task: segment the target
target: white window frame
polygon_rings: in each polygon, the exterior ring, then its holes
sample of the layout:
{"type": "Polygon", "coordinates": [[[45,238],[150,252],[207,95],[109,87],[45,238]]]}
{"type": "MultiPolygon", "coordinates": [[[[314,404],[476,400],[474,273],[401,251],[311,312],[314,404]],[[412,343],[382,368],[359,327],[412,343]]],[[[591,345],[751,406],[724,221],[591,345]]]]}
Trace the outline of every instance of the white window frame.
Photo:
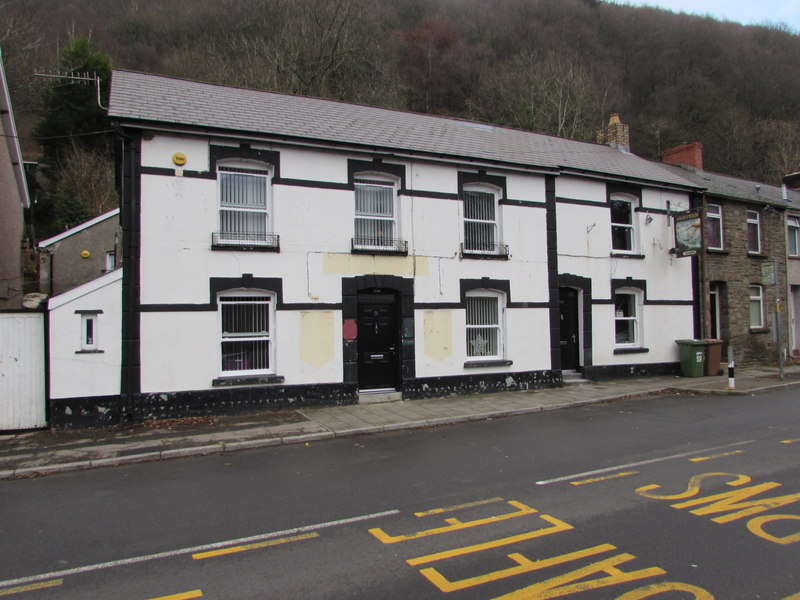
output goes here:
{"type": "Polygon", "coordinates": [[[800,256],[800,217],[789,215],[791,216],[787,216],[787,256],[796,257],[800,256]],[[791,248],[793,244],[794,249],[791,248]]]}
{"type": "Polygon", "coordinates": [[[390,250],[398,250],[398,242],[402,237],[400,227],[398,190],[399,182],[397,178],[380,172],[361,172],[354,175],[354,230],[353,245],[355,249],[392,251],[390,250]],[[392,215],[381,214],[376,211],[359,210],[358,205],[359,188],[372,187],[389,188],[392,192],[392,215]],[[358,221],[371,222],[376,222],[375,229],[378,233],[375,237],[360,235],[358,221]],[[388,238],[380,235],[381,227],[377,224],[381,222],[391,223],[392,235],[388,238]]]}
{"type": "Polygon", "coordinates": [[[612,252],[616,253],[639,254],[639,239],[638,210],[640,203],[639,199],[634,196],[627,194],[611,194],[609,201],[609,214],[612,252]],[[614,202],[622,202],[627,203],[630,207],[630,223],[625,223],[613,220],[612,208],[614,202]],[[614,230],[619,229],[628,232],[630,240],[630,248],[618,248],[614,246],[615,241],[614,230]]]}
{"type": "Polygon", "coordinates": [[[97,351],[99,347],[98,344],[98,313],[81,313],[81,351],[97,351]]]}
{"type": "Polygon", "coordinates": [[[723,209],[721,205],[717,204],[707,204],[706,210],[707,232],[707,239],[710,240],[710,235],[708,235],[708,231],[710,231],[713,223],[713,227],[717,228],[719,232],[719,246],[712,246],[709,240],[708,249],[721,250],[724,248],[724,234],[723,209]]]}
{"type": "Polygon", "coordinates": [[[764,289],[762,285],[753,284],[749,286],[748,290],[749,294],[749,329],[763,329],[765,326],[764,299],[764,289]],[[758,311],[759,321],[754,324],[753,317],[753,307],[754,303],[758,305],[758,311]]]}
{"type": "Polygon", "coordinates": [[[501,360],[505,357],[505,337],[506,333],[505,322],[505,294],[494,290],[479,289],[468,291],[466,295],[465,326],[465,350],[467,358],[472,361],[501,360]],[[478,298],[487,298],[496,301],[496,317],[492,323],[470,323],[471,301],[478,298]],[[481,336],[480,330],[488,332],[495,332],[496,338],[496,353],[487,354],[482,348],[484,343],[491,342],[481,336]],[[470,332],[478,332],[478,337],[471,340],[470,332]]]}
{"type": "Polygon", "coordinates": [[[108,272],[115,270],[117,266],[116,257],[116,251],[107,251],[105,257],[105,271],[108,272]]]}
{"type": "Polygon", "coordinates": [[[275,331],[276,327],[275,316],[276,294],[265,290],[241,289],[237,290],[228,290],[218,295],[218,306],[219,358],[218,362],[220,375],[225,377],[236,376],[266,375],[275,373],[275,331]],[[245,306],[250,304],[267,305],[268,330],[257,332],[225,333],[224,328],[224,312],[226,306],[238,305],[245,306]],[[267,347],[266,352],[267,368],[245,368],[246,364],[227,363],[230,367],[226,368],[226,362],[234,359],[226,359],[224,346],[235,344],[239,342],[266,342],[267,347]],[[247,298],[253,300],[233,300],[240,298],[247,298]]]}
{"type": "Polygon", "coordinates": [[[499,201],[503,191],[493,185],[481,183],[470,183],[464,185],[462,191],[462,210],[463,234],[464,238],[463,247],[464,252],[470,254],[476,254],[497,255],[501,254],[502,242],[500,238],[501,228],[501,214],[499,201]],[[493,196],[493,219],[490,215],[472,216],[467,216],[467,193],[479,193],[493,196]],[[473,239],[469,234],[470,225],[486,227],[490,233],[491,241],[473,239]]]}
{"type": "Polygon", "coordinates": [[[636,288],[620,288],[614,291],[613,299],[614,321],[614,343],[617,348],[638,348],[643,347],[644,343],[643,337],[643,290],[636,288]],[[617,323],[621,321],[632,324],[633,328],[633,340],[621,342],[617,340],[617,323]],[[625,316],[622,312],[617,310],[617,296],[626,296],[632,304],[633,308],[633,315],[629,315],[625,316]]]}
{"type": "Polygon", "coordinates": [[[271,245],[267,241],[268,237],[273,231],[272,206],[272,167],[262,162],[242,160],[226,160],[217,163],[217,206],[218,235],[216,241],[217,245],[242,245],[265,246],[271,245]],[[264,206],[249,206],[223,203],[223,180],[229,175],[239,175],[256,179],[263,182],[264,196],[264,206]],[[226,225],[225,213],[237,213],[257,215],[261,215],[264,221],[263,231],[238,231],[226,225]],[[264,239],[258,239],[263,235],[264,239]]]}
{"type": "Polygon", "coordinates": [[[761,254],[761,215],[759,211],[755,210],[748,210],[746,212],[747,235],[748,243],[748,253],[753,254],[761,254]],[[750,232],[751,226],[755,226],[756,234],[756,240],[757,248],[753,250],[750,246],[750,232]]]}

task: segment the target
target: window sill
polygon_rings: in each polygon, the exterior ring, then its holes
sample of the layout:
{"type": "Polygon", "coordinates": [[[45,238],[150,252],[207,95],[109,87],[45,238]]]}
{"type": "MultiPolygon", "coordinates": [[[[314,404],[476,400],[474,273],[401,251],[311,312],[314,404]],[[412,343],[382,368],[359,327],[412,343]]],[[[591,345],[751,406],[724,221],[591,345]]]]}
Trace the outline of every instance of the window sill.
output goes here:
{"type": "Polygon", "coordinates": [[[80,350],[75,352],[75,354],[102,354],[106,351],[97,349],[92,349],[94,350],[80,350]]]}
{"type": "Polygon", "coordinates": [[[788,255],[788,258],[791,260],[800,260],[800,255],[788,255]]]}
{"type": "Polygon", "coordinates": [[[354,247],[350,250],[352,254],[386,255],[401,256],[408,256],[408,249],[400,250],[393,248],[362,248],[354,247]]]}
{"type": "Polygon", "coordinates": [[[218,244],[211,244],[211,250],[218,251],[249,251],[272,252],[279,253],[280,251],[279,246],[270,246],[252,245],[245,243],[237,244],[227,243],[222,245],[218,244]]]}
{"type": "Polygon", "coordinates": [[[752,327],[748,329],[750,333],[769,333],[770,329],[766,327],[760,327],[752,328],[752,327]]]}
{"type": "Polygon", "coordinates": [[[465,369],[480,368],[490,367],[505,366],[509,366],[513,364],[513,361],[509,360],[499,359],[492,359],[494,360],[472,361],[468,361],[463,364],[465,369]]]}
{"type": "Polygon", "coordinates": [[[641,254],[626,253],[620,252],[611,252],[610,255],[611,257],[616,258],[635,259],[640,260],[645,259],[645,256],[641,254]]]}
{"type": "Polygon", "coordinates": [[[284,383],[284,377],[276,375],[256,375],[248,376],[222,376],[212,380],[212,387],[254,386],[259,385],[280,384],[284,383]]]}
{"type": "Polygon", "coordinates": [[[729,255],[730,251],[723,248],[707,248],[707,253],[710,254],[725,255],[729,255]]]}
{"type": "Polygon", "coordinates": [[[280,251],[278,234],[254,234],[219,232],[212,232],[211,250],[216,250],[251,251],[276,252],[280,251]]]}
{"type": "Polygon", "coordinates": [[[486,250],[483,251],[479,250],[465,248],[463,242],[460,246],[459,254],[460,258],[498,260],[508,260],[510,256],[508,245],[503,244],[485,245],[486,250]]]}
{"type": "Polygon", "coordinates": [[[624,348],[614,348],[614,355],[621,354],[631,354],[648,353],[650,348],[642,347],[628,347],[624,348]]]}
{"type": "Polygon", "coordinates": [[[749,252],[747,253],[748,257],[761,260],[770,258],[768,256],[768,255],[761,253],[756,253],[747,251],[749,252]]]}

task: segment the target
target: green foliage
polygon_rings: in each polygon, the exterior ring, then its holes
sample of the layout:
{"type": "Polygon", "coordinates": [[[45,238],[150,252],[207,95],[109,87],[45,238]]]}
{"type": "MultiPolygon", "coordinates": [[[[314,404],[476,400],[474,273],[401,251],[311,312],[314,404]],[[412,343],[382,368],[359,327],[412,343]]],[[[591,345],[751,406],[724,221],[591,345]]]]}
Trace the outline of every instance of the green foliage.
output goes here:
{"type": "MultiPolygon", "coordinates": [[[[46,161],[55,166],[60,166],[64,155],[72,146],[74,140],[79,139],[78,145],[89,148],[108,147],[110,136],[98,135],[97,132],[108,131],[110,127],[106,112],[98,105],[97,90],[94,82],[81,82],[65,79],[57,79],[45,90],[42,101],[41,118],[34,131],[45,152],[46,161]]],[[[109,55],[95,50],[87,37],[77,35],[61,51],[59,57],[59,74],[70,76],[99,76],[101,83],[100,96],[103,103],[107,102],[111,68],[111,61],[109,55]]]]}

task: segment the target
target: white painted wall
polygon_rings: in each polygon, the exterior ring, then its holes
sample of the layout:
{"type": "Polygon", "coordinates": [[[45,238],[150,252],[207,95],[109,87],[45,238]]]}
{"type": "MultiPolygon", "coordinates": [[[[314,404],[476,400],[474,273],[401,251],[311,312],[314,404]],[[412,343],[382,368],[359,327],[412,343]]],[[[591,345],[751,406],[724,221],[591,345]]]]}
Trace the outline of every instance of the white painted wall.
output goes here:
{"type": "MultiPolygon", "coordinates": [[[[446,356],[425,354],[424,303],[460,303],[460,280],[487,278],[511,281],[511,301],[541,303],[549,301],[544,176],[493,172],[505,177],[509,199],[533,202],[536,206],[500,206],[501,242],[510,246],[510,261],[462,259],[458,249],[463,240],[462,205],[458,200],[410,195],[399,196],[400,236],[409,242],[409,257],[350,254],[354,215],[353,191],[277,184],[272,186],[273,231],[280,235],[280,253],[211,250],[211,233],[218,229],[216,180],[145,174],[142,178],[142,303],[156,305],[209,303],[209,278],[252,276],[283,279],[283,301],[288,304],[342,303],[342,278],[370,274],[389,274],[414,279],[415,302],[423,304],[415,313],[417,377],[479,374],[478,370],[465,368],[464,309],[450,310],[452,351],[446,356]]],[[[649,299],[691,300],[690,264],[669,256],[672,232],[664,215],[655,215],[652,223],[645,225],[645,213],[638,213],[643,260],[611,258],[610,223],[605,183],[565,175],[556,179],[556,196],[598,203],[597,207],[558,203],[559,271],[593,279],[593,298],[610,299],[610,279],[630,277],[647,280],[649,299]]],[[[220,375],[217,311],[142,313],[142,390],[152,392],[210,388],[212,380],[220,375]]],[[[660,338],[691,325],[691,307],[645,307],[645,337],[649,354],[613,355],[613,306],[594,306],[594,364],[620,364],[677,360],[677,350],[660,338]]],[[[290,384],[342,381],[341,310],[333,309],[333,356],[321,364],[309,364],[302,340],[301,310],[278,310],[276,317],[276,371],[290,384]]],[[[488,368],[488,372],[543,370],[550,369],[549,317],[547,308],[506,309],[506,356],[514,365],[488,368]]],[[[348,159],[369,160],[363,156],[275,145],[262,146],[280,153],[281,178],[314,182],[346,184],[348,159]]],[[[158,135],[143,145],[143,161],[146,166],[173,168],[171,158],[175,151],[188,155],[186,170],[209,169],[209,139],[158,135]]],[[[430,162],[386,159],[387,163],[405,165],[407,189],[455,195],[458,191],[458,167],[430,162]]],[[[645,189],[643,205],[664,210],[668,200],[674,211],[686,195],[645,189]]],[[[239,142],[216,139],[212,143],[237,146],[239,142]]]]}
{"type": "Polygon", "coordinates": [[[0,313],[0,431],[40,428],[46,426],[45,396],[44,315],[40,312],[0,313]]]}
{"type": "MultiPolygon", "coordinates": [[[[557,197],[588,202],[598,202],[598,206],[561,202],[557,203],[559,272],[591,278],[593,300],[611,300],[611,279],[631,279],[647,281],[647,300],[676,301],[692,301],[691,260],[677,258],[668,251],[674,246],[674,235],[671,220],[666,214],[635,212],[639,244],[638,252],[645,258],[627,258],[612,254],[610,213],[606,201],[605,185],[574,178],[564,177],[557,179],[557,197]]],[[[593,365],[609,365],[670,362],[679,360],[674,340],[693,337],[693,310],[691,305],[644,305],[642,314],[641,345],[650,349],[648,353],[614,354],[614,307],[608,303],[593,306],[593,365]]],[[[666,211],[686,210],[690,199],[686,193],[643,188],[641,207],[666,211]]]]}
{"type": "Polygon", "coordinates": [[[52,297],[48,303],[50,326],[50,395],[52,399],[120,394],[121,344],[121,290],[122,270],[118,269],[62,294],[52,297]],[[95,336],[100,353],[81,353],[81,315],[75,312],[81,310],[103,310],[97,316],[95,336]]]}

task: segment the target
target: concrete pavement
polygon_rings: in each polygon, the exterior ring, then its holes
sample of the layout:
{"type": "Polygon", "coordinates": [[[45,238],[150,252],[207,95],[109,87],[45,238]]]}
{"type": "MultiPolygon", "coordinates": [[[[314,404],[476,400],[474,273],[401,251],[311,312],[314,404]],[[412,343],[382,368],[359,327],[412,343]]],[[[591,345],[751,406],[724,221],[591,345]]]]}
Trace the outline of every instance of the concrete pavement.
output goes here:
{"type": "Polygon", "coordinates": [[[567,385],[560,388],[518,391],[372,404],[279,410],[234,417],[204,417],[146,423],[131,427],[73,431],[46,431],[0,434],[0,479],[24,478],[59,472],[201,455],[229,453],[241,450],[286,444],[309,443],[333,438],[454,424],[659,394],[750,394],[787,386],[800,385],[800,365],[786,366],[784,380],[779,380],[777,368],[759,367],[736,370],[735,389],[728,389],[728,376],[689,378],[670,376],[635,378],[567,385]]]}

